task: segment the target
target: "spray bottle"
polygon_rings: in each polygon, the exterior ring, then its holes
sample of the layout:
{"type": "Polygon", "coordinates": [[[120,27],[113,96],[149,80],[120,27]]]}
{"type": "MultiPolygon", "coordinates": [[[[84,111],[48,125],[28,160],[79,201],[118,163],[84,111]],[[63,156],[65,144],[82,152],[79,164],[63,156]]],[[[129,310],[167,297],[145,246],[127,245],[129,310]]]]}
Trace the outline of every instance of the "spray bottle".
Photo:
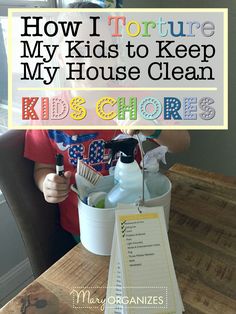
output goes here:
{"type": "MultiPolygon", "coordinates": [[[[114,142],[126,139],[132,139],[132,140],[129,140],[128,144],[132,145],[134,139],[136,140],[138,139],[139,144],[146,140],[146,136],[145,136],[140,132],[138,135],[136,134],[132,136],[125,134],[120,134],[115,137],[113,141],[107,142],[108,147],[106,148],[110,148],[112,152],[109,163],[119,151],[116,150],[119,149],[118,146],[114,145],[112,145],[114,142]]],[[[119,174],[120,160],[120,156],[115,166],[109,168],[109,174],[114,176],[114,185],[116,185],[119,181],[119,174]]],[[[124,151],[122,154],[125,155],[124,151]]]]}
{"type": "Polygon", "coordinates": [[[166,164],[165,155],[169,149],[165,146],[160,146],[156,148],[147,152],[144,157],[144,163],[141,160],[141,167],[143,167],[143,163],[144,165],[144,176],[146,185],[148,190],[150,194],[150,199],[160,196],[166,192],[165,190],[165,186],[166,180],[164,175],[159,172],[159,164],[161,160],[164,164],[166,164]]]}
{"type": "MultiPolygon", "coordinates": [[[[134,149],[136,148],[138,141],[132,137],[128,137],[122,134],[124,136],[118,137],[115,139],[105,143],[105,148],[107,148],[111,150],[110,158],[108,164],[110,165],[116,154],[120,151],[123,156],[133,156],[134,154],[134,149]]],[[[114,168],[113,166],[111,172],[109,168],[109,174],[114,174],[114,185],[116,185],[120,180],[119,176],[121,164],[121,156],[120,156],[114,168]]]]}
{"type": "MultiPolygon", "coordinates": [[[[112,152],[110,162],[111,162],[116,153],[120,151],[122,153],[120,158],[116,166],[115,171],[116,180],[118,180],[118,182],[112,190],[108,194],[105,201],[105,208],[112,208],[116,207],[118,203],[134,203],[141,199],[142,197],[143,180],[141,170],[134,158],[134,151],[138,143],[137,139],[131,138],[126,139],[118,140],[113,140],[109,142],[105,143],[105,148],[110,148],[112,152]]],[[[145,188],[145,199],[151,198],[146,188],[145,188]]]]}

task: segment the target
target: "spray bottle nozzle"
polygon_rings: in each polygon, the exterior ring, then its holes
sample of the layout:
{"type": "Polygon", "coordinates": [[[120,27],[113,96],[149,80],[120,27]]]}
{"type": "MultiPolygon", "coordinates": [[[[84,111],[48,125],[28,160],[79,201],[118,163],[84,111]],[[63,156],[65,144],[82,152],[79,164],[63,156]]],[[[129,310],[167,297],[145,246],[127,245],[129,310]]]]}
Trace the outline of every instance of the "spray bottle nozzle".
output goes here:
{"type": "Polygon", "coordinates": [[[162,145],[154,149],[147,152],[144,157],[144,161],[145,162],[141,161],[140,165],[143,169],[143,165],[145,169],[160,171],[159,170],[159,162],[161,161],[165,164],[166,164],[165,155],[168,151],[168,147],[162,145]]]}
{"type": "Polygon", "coordinates": [[[115,148],[117,148],[115,144],[116,141],[114,140],[110,140],[112,141],[106,142],[105,143],[104,147],[111,150],[110,151],[110,152],[108,164],[110,166],[116,154],[119,150],[115,148]]]}
{"type": "Polygon", "coordinates": [[[110,158],[108,164],[110,166],[113,159],[116,154],[116,153],[121,152],[125,154],[125,155],[129,157],[129,163],[133,162],[134,160],[134,152],[136,145],[137,147],[138,142],[136,139],[132,138],[124,138],[126,139],[116,140],[112,140],[108,142],[105,142],[105,148],[111,149],[111,153],[110,158]]]}

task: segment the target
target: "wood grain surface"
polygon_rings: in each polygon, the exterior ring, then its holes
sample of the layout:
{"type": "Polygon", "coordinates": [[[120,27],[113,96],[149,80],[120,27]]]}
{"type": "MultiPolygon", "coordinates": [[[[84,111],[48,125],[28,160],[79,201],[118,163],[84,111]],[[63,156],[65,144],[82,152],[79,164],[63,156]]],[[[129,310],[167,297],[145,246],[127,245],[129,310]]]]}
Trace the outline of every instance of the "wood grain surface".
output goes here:
{"type": "MultiPolygon", "coordinates": [[[[203,171],[176,163],[167,173],[173,185],[171,207],[169,234],[170,244],[178,281],[185,308],[185,313],[198,314],[236,314],[236,178],[227,177],[203,171]]],[[[74,313],[103,313],[102,302],[105,297],[109,262],[109,257],[98,256],[90,253],[80,244],[69,252],[0,310],[0,314],[13,313],[65,314],[74,313]],[[98,300],[102,303],[98,307],[91,304],[83,304],[83,308],[79,308],[82,304],[77,302],[77,296],[82,287],[89,287],[90,297],[98,300]]]]}

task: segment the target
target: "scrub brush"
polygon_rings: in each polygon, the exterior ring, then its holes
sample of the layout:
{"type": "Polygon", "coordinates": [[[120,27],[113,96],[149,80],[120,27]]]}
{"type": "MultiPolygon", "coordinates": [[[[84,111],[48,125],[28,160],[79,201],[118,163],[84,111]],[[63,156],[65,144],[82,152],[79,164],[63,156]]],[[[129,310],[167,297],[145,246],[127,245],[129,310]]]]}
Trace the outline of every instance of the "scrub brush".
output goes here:
{"type": "Polygon", "coordinates": [[[95,186],[99,180],[102,176],[101,174],[80,160],[78,160],[77,168],[77,172],[75,175],[76,183],[79,194],[79,196],[82,201],[86,198],[88,194],[95,186]]]}

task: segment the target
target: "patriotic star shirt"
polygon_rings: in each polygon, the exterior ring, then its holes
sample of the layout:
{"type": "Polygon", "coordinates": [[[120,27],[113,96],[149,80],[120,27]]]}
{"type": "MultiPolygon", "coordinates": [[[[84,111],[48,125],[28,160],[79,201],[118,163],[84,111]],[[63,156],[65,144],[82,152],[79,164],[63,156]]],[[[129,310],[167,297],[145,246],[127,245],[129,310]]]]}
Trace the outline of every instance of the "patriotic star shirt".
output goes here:
{"type": "MultiPolygon", "coordinates": [[[[90,165],[97,171],[106,176],[109,172],[108,159],[109,161],[109,151],[104,148],[104,143],[112,139],[118,135],[121,131],[109,130],[45,130],[27,130],[25,137],[25,144],[24,157],[39,163],[42,163],[55,165],[55,157],[58,152],[64,156],[64,165],[65,171],[72,171],[71,184],[74,184],[75,180],[75,175],[78,159],[90,165]]],[[[59,202],[60,214],[60,223],[63,228],[74,235],[80,235],[79,224],[79,220],[77,207],[78,203],[77,197],[75,193],[71,191],[67,199],[60,203],[59,202]]]]}

